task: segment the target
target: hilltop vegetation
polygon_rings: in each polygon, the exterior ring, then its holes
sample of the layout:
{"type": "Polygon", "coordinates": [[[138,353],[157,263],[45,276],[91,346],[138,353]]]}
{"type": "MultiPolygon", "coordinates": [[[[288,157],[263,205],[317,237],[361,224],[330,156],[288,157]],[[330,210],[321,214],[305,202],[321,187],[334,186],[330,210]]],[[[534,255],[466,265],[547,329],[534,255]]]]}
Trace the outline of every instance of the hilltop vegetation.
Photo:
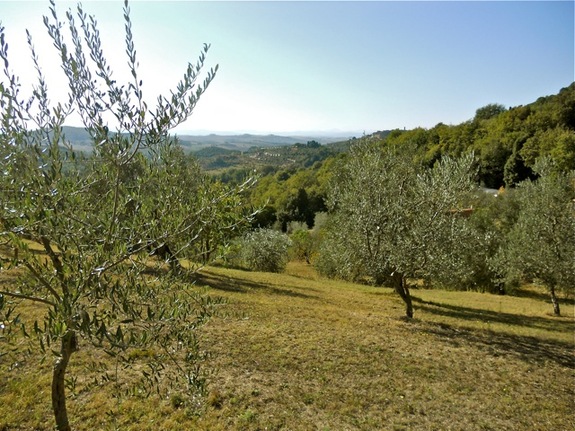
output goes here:
{"type": "MultiPolygon", "coordinates": [[[[540,156],[550,156],[560,169],[567,171],[575,168],[575,82],[553,95],[543,96],[528,105],[507,108],[502,105],[495,103],[478,108],[475,117],[458,125],[448,125],[440,123],[430,129],[392,130],[377,132],[369,136],[386,142],[392,146],[413,143],[419,148],[414,162],[430,166],[445,156],[458,156],[473,151],[477,158],[479,169],[477,180],[485,187],[497,189],[503,186],[510,187],[525,179],[533,177],[533,165],[540,156]]],[[[193,154],[205,170],[213,173],[225,182],[239,181],[249,172],[255,169],[263,176],[284,172],[279,178],[290,176],[302,169],[313,169],[314,164],[347,152],[354,139],[336,142],[315,137],[287,137],[271,135],[263,136],[246,134],[234,136],[209,135],[205,136],[180,135],[177,140],[186,153],[193,154]]],[[[64,128],[64,132],[75,148],[89,152],[91,148],[90,136],[79,128],[64,128]]]]}
{"type": "Polygon", "coordinates": [[[554,95],[543,97],[530,104],[507,109],[501,105],[492,104],[478,109],[474,118],[460,125],[448,126],[441,123],[428,130],[418,129],[404,132],[398,131],[391,133],[387,139],[388,145],[397,145],[407,141],[415,142],[420,149],[418,160],[427,165],[431,165],[445,155],[457,156],[473,150],[478,158],[479,168],[479,180],[483,186],[497,189],[502,186],[510,187],[525,179],[532,177],[534,164],[539,157],[548,156],[553,159],[559,169],[567,171],[575,168],[575,82],[554,95]]]}

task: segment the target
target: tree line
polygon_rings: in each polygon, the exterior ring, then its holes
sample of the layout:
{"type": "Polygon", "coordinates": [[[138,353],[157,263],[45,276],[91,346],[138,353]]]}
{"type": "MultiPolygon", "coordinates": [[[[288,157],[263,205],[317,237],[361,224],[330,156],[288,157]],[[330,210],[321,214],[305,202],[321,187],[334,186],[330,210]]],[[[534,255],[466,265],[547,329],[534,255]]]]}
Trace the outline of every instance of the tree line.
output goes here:
{"type": "Polygon", "coordinates": [[[444,156],[431,167],[413,162],[418,148],[414,143],[394,147],[385,142],[365,140],[354,145],[347,159],[339,165],[328,195],[328,221],[318,254],[317,267],[324,275],[352,280],[366,279],[375,284],[392,286],[406,303],[406,315],[411,318],[414,313],[408,284],[421,281],[427,286],[438,285],[445,288],[488,291],[501,293],[518,287],[526,281],[540,281],[547,289],[556,315],[561,314],[556,292],[560,290],[571,295],[575,292],[575,171],[563,172],[549,156],[540,157],[532,168],[536,179],[525,179],[514,188],[494,196],[479,188],[476,180],[478,168],[474,154],[470,153],[456,158],[444,156]]]}
{"type": "Polygon", "coordinates": [[[575,82],[554,95],[542,97],[529,105],[507,108],[499,104],[490,104],[478,109],[474,118],[458,125],[450,126],[441,123],[428,130],[420,128],[408,131],[394,131],[386,138],[389,144],[394,145],[409,141],[415,142],[418,148],[417,157],[424,164],[431,166],[444,155],[457,156],[473,150],[476,155],[478,164],[478,179],[481,184],[488,188],[512,187],[523,180],[534,177],[535,162],[544,155],[552,159],[559,170],[575,170],[575,82]]]}

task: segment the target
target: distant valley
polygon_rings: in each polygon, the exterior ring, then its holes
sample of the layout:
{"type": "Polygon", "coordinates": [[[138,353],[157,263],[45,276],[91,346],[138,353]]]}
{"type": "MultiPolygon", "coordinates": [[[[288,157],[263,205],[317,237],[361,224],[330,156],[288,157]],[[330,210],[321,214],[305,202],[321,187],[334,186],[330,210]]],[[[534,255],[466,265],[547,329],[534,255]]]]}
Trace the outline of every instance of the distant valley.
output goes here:
{"type": "MultiPolygon", "coordinates": [[[[273,134],[263,135],[250,134],[228,135],[213,134],[201,135],[181,135],[175,134],[184,151],[188,154],[193,154],[205,171],[218,171],[234,168],[252,169],[292,167],[305,168],[334,154],[348,149],[350,142],[356,137],[334,136],[282,136],[273,134]]],[[[92,141],[84,128],[64,126],[64,132],[67,140],[76,151],[88,153],[92,151],[92,141]]]]}
{"type": "MultiPolygon", "coordinates": [[[[255,147],[259,148],[288,146],[300,143],[304,144],[310,141],[315,141],[323,145],[336,142],[346,141],[353,137],[340,134],[334,134],[334,136],[283,136],[272,134],[265,135],[249,134],[228,135],[216,134],[198,135],[176,134],[182,146],[186,152],[194,152],[211,147],[215,147],[228,150],[239,151],[247,151],[255,147]]],[[[91,151],[92,142],[89,135],[84,128],[76,127],[64,126],[64,131],[67,139],[77,151],[91,151]]]]}
{"type": "Polygon", "coordinates": [[[273,134],[263,135],[248,134],[234,135],[224,135],[211,134],[202,136],[194,135],[177,135],[182,146],[186,149],[192,151],[196,151],[208,147],[216,147],[231,150],[245,151],[255,147],[263,148],[268,147],[277,147],[293,145],[299,143],[305,143],[309,141],[315,141],[321,144],[326,144],[344,140],[348,140],[351,136],[346,138],[338,137],[296,136],[281,136],[273,134]]]}

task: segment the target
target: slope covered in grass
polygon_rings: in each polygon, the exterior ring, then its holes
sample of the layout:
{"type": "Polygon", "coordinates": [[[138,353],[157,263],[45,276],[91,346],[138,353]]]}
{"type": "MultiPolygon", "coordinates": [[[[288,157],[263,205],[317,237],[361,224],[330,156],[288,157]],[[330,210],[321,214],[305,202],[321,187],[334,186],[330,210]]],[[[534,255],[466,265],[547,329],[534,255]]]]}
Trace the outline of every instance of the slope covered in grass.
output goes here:
{"type": "MultiPolygon", "coordinates": [[[[91,392],[84,389],[89,378],[80,378],[68,404],[74,429],[171,430],[446,430],[568,430],[574,427],[575,372],[573,303],[563,309],[569,314],[560,318],[552,317],[546,298],[534,291],[524,297],[498,296],[477,293],[415,290],[416,320],[402,320],[403,305],[391,290],[321,280],[306,266],[292,263],[284,275],[258,273],[206,267],[196,285],[208,287],[208,292],[227,298],[227,303],[203,331],[203,346],[211,372],[208,391],[202,405],[179,394],[160,401],[154,398],[116,399],[111,396],[112,383],[103,383],[91,392]]],[[[50,359],[41,365],[33,358],[15,365],[10,352],[0,358],[0,430],[53,430],[49,396],[50,359]]],[[[84,345],[71,372],[90,360],[90,350],[84,345]]]]}

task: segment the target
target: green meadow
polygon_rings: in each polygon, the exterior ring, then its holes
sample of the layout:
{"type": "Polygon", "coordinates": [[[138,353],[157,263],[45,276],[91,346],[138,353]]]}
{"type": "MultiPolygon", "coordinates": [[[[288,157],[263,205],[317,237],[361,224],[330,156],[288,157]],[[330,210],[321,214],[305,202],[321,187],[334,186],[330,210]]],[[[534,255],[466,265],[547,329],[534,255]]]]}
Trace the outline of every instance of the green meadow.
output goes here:
{"type": "MultiPolygon", "coordinates": [[[[116,369],[116,378],[100,379],[98,370],[89,368],[95,356],[105,354],[82,344],[69,365],[68,407],[73,430],[531,430],[572,430],[575,424],[575,374],[573,298],[562,298],[563,317],[552,316],[546,293],[531,285],[518,296],[503,296],[470,292],[414,289],[415,319],[403,319],[403,301],[390,289],[322,279],[307,264],[291,262],[283,274],[259,273],[208,266],[200,272],[193,287],[226,300],[201,332],[202,365],[208,373],[206,391],[203,398],[175,392],[163,397],[117,395],[118,381],[132,378],[132,370],[116,369]]],[[[40,360],[35,354],[23,355],[3,347],[0,358],[0,430],[54,430],[50,393],[52,356],[40,360]]],[[[15,348],[25,351],[27,341],[23,336],[15,348]]],[[[11,283],[11,277],[5,273],[0,283],[11,283]]],[[[34,315],[34,308],[29,307],[25,314],[34,315]]],[[[149,354],[136,351],[133,355],[149,354]]]]}

